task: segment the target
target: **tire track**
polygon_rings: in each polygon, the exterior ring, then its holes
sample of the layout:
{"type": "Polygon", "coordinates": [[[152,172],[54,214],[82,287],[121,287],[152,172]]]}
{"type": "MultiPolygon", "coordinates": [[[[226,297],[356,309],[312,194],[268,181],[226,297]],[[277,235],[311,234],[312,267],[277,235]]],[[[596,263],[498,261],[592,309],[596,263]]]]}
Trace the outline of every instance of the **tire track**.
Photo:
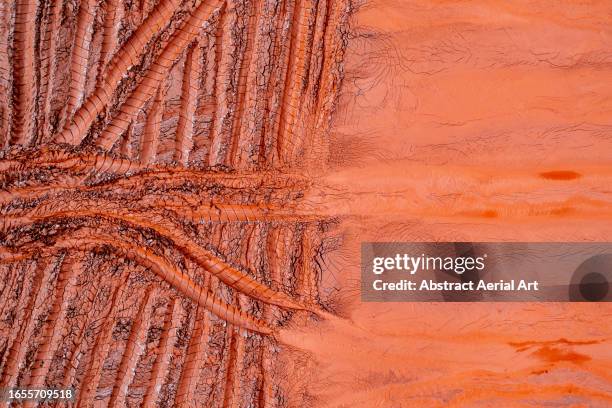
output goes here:
{"type": "Polygon", "coordinates": [[[35,268],[34,277],[29,292],[28,296],[22,296],[21,299],[25,301],[27,298],[27,303],[23,309],[23,314],[17,320],[23,321],[16,330],[12,330],[12,342],[9,338],[9,348],[3,363],[0,381],[0,387],[10,387],[15,386],[16,377],[19,364],[23,359],[26,349],[24,342],[28,339],[33,330],[34,320],[31,318],[34,313],[36,304],[40,302],[40,296],[42,292],[40,289],[47,265],[47,264],[41,261],[37,261],[35,268]]]}
{"type": "Polygon", "coordinates": [[[201,75],[201,48],[196,40],[187,53],[182,83],[180,111],[178,124],[175,137],[174,160],[184,166],[188,165],[189,156],[193,146],[193,137],[194,115],[196,108],[196,96],[198,88],[198,81],[201,75]]]}
{"type": "Polygon", "coordinates": [[[70,87],[68,99],[66,107],[65,118],[72,118],[75,111],[81,104],[84,97],[86,77],[93,31],[93,23],[95,11],[93,0],[82,0],[79,5],[79,9],[77,17],[76,32],[71,55],[70,71],[70,87]]]}
{"type": "Polygon", "coordinates": [[[130,67],[136,64],[141,56],[141,51],[136,50],[144,50],[146,45],[170,19],[180,4],[180,0],[161,0],[159,4],[133,34],[127,42],[112,59],[105,76],[85,102],[76,112],[74,116],[74,121],[57,135],[54,140],[60,143],[79,144],[86,135],[92,123],[108,104],[121,79],[127,72],[130,67]]]}
{"type": "Polygon", "coordinates": [[[119,113],[111,122],[96,141],[96,145],[109,150],[119,137],[124,133],[136,114],[147,100],[155,95],[161,89],[161,84],[178,57],[195,38],[203,25],[219,5],[224,4],[219,0],[204,0],[173,36],[160,55],[153,62],[141,81],[122,106],[119,113]]]}
{"type": "MultiPolygon", "coordinates": [[[[250,147],[244,145],[240,139],[244,137],[243,122],[243,117],[247,116],[248,96],[247,92],[249,81],[252,76],[252,62],[254,49],[256,48],[254,44],[255,40],[256,27],[259,21],[258,15],[261,7],[259,1],[254,1],[253,6],[247,10],[246,26],[244,38],[245,43],[237,73],[236,100],[236,108],[233,114],[233,121],[230,142],[231,144],[229,153],[232,160],[232,167],[241,169],[245,168],[248,161],[251,157],[243,157],[250,147]]],[[[257,162],[257,157],[254,161],[257,162]]]]}
{"type": "Polygon", "coordinates": [[[296,124],[296,116],[299,106],[298,100],[303,88],[305,85],[305,79],[304,72],[306,68],[306,60],[305,55],[306,51],[307,36],[310,31],[308,21],[312,12],[309,5],[303,5],[304,2],[309,3],[309,0],[296,0],[292,17],[292,29],[289,47],[290,51],[283,97],[281,103],[281,109],[279,117],[279,132],[277,136],[277,154],[281,163],[286,163],[291,161],[291,155],[295,148],[296,142],[294,139],[295,134],[293,126],[296,124]]]}
{"type": "Polygon", "coordinates": [[[12,110],[9,106],[12,101],[12,89],[13,65],[10,60],[11,58],[11,43],[10,38],[13,21],[11,8],[12,2],[8,1],[0,2],[0,49],[7,51],[0,53],[0,101],[6,101],[0,107],[0,150],[7,148],[10,142],[12,110]]]}
{"type": "Polygon", "coordinates": [[[157,295],[157,291],[151,288],[147,288],[140,303],[139,309],[131,324],[129,337],[118,368],[116,373],[111,395],[109,401],[108,406],[112,407],[119,406],[124,406],[128,392],[128,388],[133,379],[133,374],[135,370],[138,359],[143,351],[147,333],[146,328],[147,319],[145,319],[157,295]]]}
{"type": "MultiPolygon", "coordinates": [[[[117,297],[120,292],[121,284],[115,281],[112,290],[112,294],[107,305],[107,312],[104,316],[100,331],[98,333],[88,361],[87,366],[82,382],[82,386],[77,394],[77,402],[76,406],[88,406],[93,402],[102,374],[102,367],[105,359],[109,352],[110,347],[113,343],[112,338],[115,321],[114,313],[118,304],[117,297]]],[[[128,269],[126,267],[121,275],[119,282],[123,282],[128,269]]]]}
{"type": "Polygon", "coordinates": [[[41,78],[39,104],[39,130],[38,141],[46,141],[55,129],[52,128],[51,119],[51,113],[52,109],[51,105],[57,72],[56,67],[57,35],[60,25],[60,19],[62,7],[57,1],[51,1],[48,5],[48,11],[51,21],[46,23],[46,29],[42,40],[40,56],[41,62],[41,78]]]}
{"type": "Polygon", "coordinates": [[[193,327],[178,385],[175,402],[176,406],[181,406],[193,404],[194,395],[197,385],[197,381],[200,376],[202,362],[205,358],[207,342],[208,337],[206,332],[210,326],[210,320],[207,314],[203,313],[201,306],[197,305],[195,309],[193,327]]]}
{"type": "Polygon", "coordinates": [[[157,90],[149,112],[147,116],[142,137],[141,146],[140,150],[141,154],[139,160],[142,164],[150,164],[154,162],[157,156],[158,147],[160,132],[160,125],[163,111],[162,104],[163,100],[162,93],[162,83],[157,90]]]}
{"type": "Polygon", "coordinates": [[[232,69],[237,57],[232,55],[236,46],[232,40],[232,35],[233,23],[229,16],[232,10],[229,5],[221,14],[216,34],[215,51],[215,65],[216,67],[213,117],[210,129],[210,143],[208,159],[208,165],[213,166],[220,166],[226,164],[227,158],[227,147],[231,146],[228,132],[231,125],[231,108],[235,102],[231,92],[235,81],[232,81],[232,69]]]}
{"type": "Polygon", "coordinates": [[[34,94],[35,88],[34,77],[35,63],[33,50],[35,44],[37,4],[37,0],[17,0],[16,4],[14,34],[13,87],[13,112],[10,145],[29,145],[34,129],[33,111],[34,105],[34,94]]]}
{"type": "Polygon", "coordinates": [[[229,286],[249,296],[266,302],[293,309],[305,309],[305,307],[297,303],[281,292],[274,291],[242,272],[232,267],[182,235],[180,231],[174,227],[157,220],[159,223],[153,223],[143,218],[120,211],[104,211],[98,210],[78,212],[61,211],[50,214],[38,214],[31,219],[35,220],[50,219],[60,217],[78,217],[97,216],[133,224],[141,228],[150,228],[162,236],[170,238],[179,249],[205,270],[214,275],[229,286]]]}
{"type": "Polygon", "coordinates": [[[98,64],[97,81],[100,82],[102,75],[105,71],[110,58],[111,58],[114,50],[117,45],[117,38],[118,28],[117,19],[118,21],[117,11],[120,11],[118,0],[105,0],[103,7],[104,12],[103,29],[103,38],[100,53],[99,63],[98,64]]]}
{"type": "Polygon", "coordinates": [[[51,366],[55,353],[58,349],[61,338],[66,330],[69,318],[62,316],[67,313],[69,301],[75,293],[76,289],[71,282],[76,276],[81,260],[68,255],[63,261],[60,267],[57,280],[55,294],[55,299],[52,307],[46,320],[47,324],[42,336],[36,355],[32,370],[27,383],[28,387],[33,388],[39,388],[44,387],[46,378],[51,366]]]}
{"type": "Polygon", "coordinates": [[[148,387],[141,406],[146,407],[153,406],[160,391],[165,382],[168,371],[170,360],[173,355],[174,341],[176,340],[181,316],[178,309],[181,308],[178,301],[175,297],[171,302],[169,309],[166,313],[166,318],[164,324],[162,336],[158,347],[160,351],[158,353],[154,364],[152,368],[148,387]]]}
{"type": "MultiPolygon", "coordinates": [[[[79,313],[85,314],[77,324],[76,330],[71,331],[72,344],[74,345],[74,349],[67,350],[68,356],[61,377],[57,378],[55,382],[61,384],[62,388],[71,388],[76,389],[78,379],[77,372],[81,365],[82,359],[86,357],[88,342],[85,337],[92,324],[99,318],[96,312],[96,306],[102,278],[106,276],[110,269],[106,261],[102,259],[101,265],[97,265],[97,270],[92,280],[87,282],[88,286],[84,291],[83,300],[79,306],[79,313]]],[[[87,255],[91,258],[91,253],[87,255]]],[[[98,260],[94,258],[93,261],[98,260]]]]}

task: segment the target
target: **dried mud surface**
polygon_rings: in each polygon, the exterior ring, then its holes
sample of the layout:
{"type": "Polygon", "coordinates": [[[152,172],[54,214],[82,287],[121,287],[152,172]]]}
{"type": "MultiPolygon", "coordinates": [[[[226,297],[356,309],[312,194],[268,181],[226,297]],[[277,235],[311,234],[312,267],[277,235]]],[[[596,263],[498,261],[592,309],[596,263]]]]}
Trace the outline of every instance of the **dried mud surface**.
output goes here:
{"type": "Polygon", "coordinates": [[[1,170],[0,211],[0,387],[75,387],[78,406],[337,407],[526,407],[537,406],[606,407],[612,405],[612,309],[604,304],[362,303],[359,298],[359,242],[369,241],[608,241],[612,230],[610,183],[612,178],[611,7],[603,1],[561,3],[473,1],[283,1],[113,0],[43,1],[25,0],[0,3],[0,116],[1,170]]]}
{"type": "Polygon", "coordinates": [[[283,407],[308,405],[306,384],[288,380],[292,375],[285,345],[278,342],[278,331],[326,315],[328,299],[318,293],[324,253],[333,249],[337,220],[311,211],[302,198],[313,182],[307,171],[316,163],[340,88],[350,6],[344,2],[318,1],[109,0],[55,1],[16,0],[0,4],[0,93],[1,243],[0,324],[0,387],[71,387],[77,391],[73,406],[131,406],[283,407]]]}

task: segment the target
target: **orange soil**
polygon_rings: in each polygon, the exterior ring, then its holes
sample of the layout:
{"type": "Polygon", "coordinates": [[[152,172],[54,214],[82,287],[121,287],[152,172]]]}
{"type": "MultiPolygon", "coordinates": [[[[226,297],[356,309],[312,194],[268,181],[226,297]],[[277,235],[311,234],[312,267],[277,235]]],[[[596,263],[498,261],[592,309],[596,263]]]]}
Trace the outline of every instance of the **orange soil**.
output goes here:
{"type": "Polygon", "coordinates": [[[305,0],[274,2],[147,0],[133,2],[80,0],[76,2],[13,0],[0,5],[0,183],[0,386],[71,386],[77,390],[77,406],[337,407],[536,406],[606,407],[612,405],[612,309],[605,304],[361,303],[359,297],[359,246],[362,241],[607,241],[612,233],[611,181],[612,77],[610,70],[612,8],[606,2],[448,1],[371,0],[360,6],[348,1],[305,0]]]}
{"type": "Polygon", "coordinates": [[[608,241],[612,235],[612,138],[612,98],[610,5],[605,2],[568,2],[561,4],[516,1],[436,2],[371,0],[358,11],[352,30],[357,34],[348,47],[344,88],[332,131],[328,171],[306,199],[325,214],[344,217],[344,248],[328,260],[329,271],[324,287],[340,289],[335,301],[347,320],[330,320],[282,334],[286,342],[315,356],[309,389],[320,407],[491,407],[563,406],[580,407],[612,406],[612,308],[609,304],[453,303],[362,303],[359,298],[359,246],[361,241],[608,241]]]}

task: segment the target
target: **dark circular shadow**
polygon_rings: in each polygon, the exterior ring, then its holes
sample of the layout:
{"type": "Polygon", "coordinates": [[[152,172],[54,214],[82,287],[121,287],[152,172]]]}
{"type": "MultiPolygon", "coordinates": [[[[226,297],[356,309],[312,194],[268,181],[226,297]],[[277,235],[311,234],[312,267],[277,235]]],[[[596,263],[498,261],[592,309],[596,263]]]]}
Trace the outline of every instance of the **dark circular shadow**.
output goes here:
{"type": "Polygon", "coordinates": [[[570,301],[579,302],[598,302],[611,300],[610,283],[612,280],[612,255],[608,254],[597,255],[587,259],[576,269],[572,277],[568,295],[570,301]]]}
{"type": "Polygon", "coordinates": [[[605,298],[609,291],[609,284],[604,275],[600,273],[596,272],[590,272],[583,277],[580,282],[579,287],[580,292],[583,298],[588,301],[600,301],[605,298]]]}

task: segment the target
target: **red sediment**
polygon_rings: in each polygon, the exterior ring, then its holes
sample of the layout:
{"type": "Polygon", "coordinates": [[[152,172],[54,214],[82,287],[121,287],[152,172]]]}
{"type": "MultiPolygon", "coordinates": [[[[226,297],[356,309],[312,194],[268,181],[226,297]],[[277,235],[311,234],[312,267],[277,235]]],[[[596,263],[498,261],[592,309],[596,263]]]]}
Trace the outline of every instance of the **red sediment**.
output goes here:
{"type": "Polygon", "coordinates": [[[561,181],[578,179],[583,176],[581,174],[574,171],[566,170],[557,170],[553,171],[550,171],[538,173],[541,178],[552,180],[557,180],[561,181]]]}
{"type": "Polygon", "coordinates": [[[586,355],[569,350],[563,350],[558,348],[552,347],[544,346],[533,352],[534,356],[548,362],[554,363],[555,362],[565,361],[580,364],[591,360],[591,357],[586,355]]]}

